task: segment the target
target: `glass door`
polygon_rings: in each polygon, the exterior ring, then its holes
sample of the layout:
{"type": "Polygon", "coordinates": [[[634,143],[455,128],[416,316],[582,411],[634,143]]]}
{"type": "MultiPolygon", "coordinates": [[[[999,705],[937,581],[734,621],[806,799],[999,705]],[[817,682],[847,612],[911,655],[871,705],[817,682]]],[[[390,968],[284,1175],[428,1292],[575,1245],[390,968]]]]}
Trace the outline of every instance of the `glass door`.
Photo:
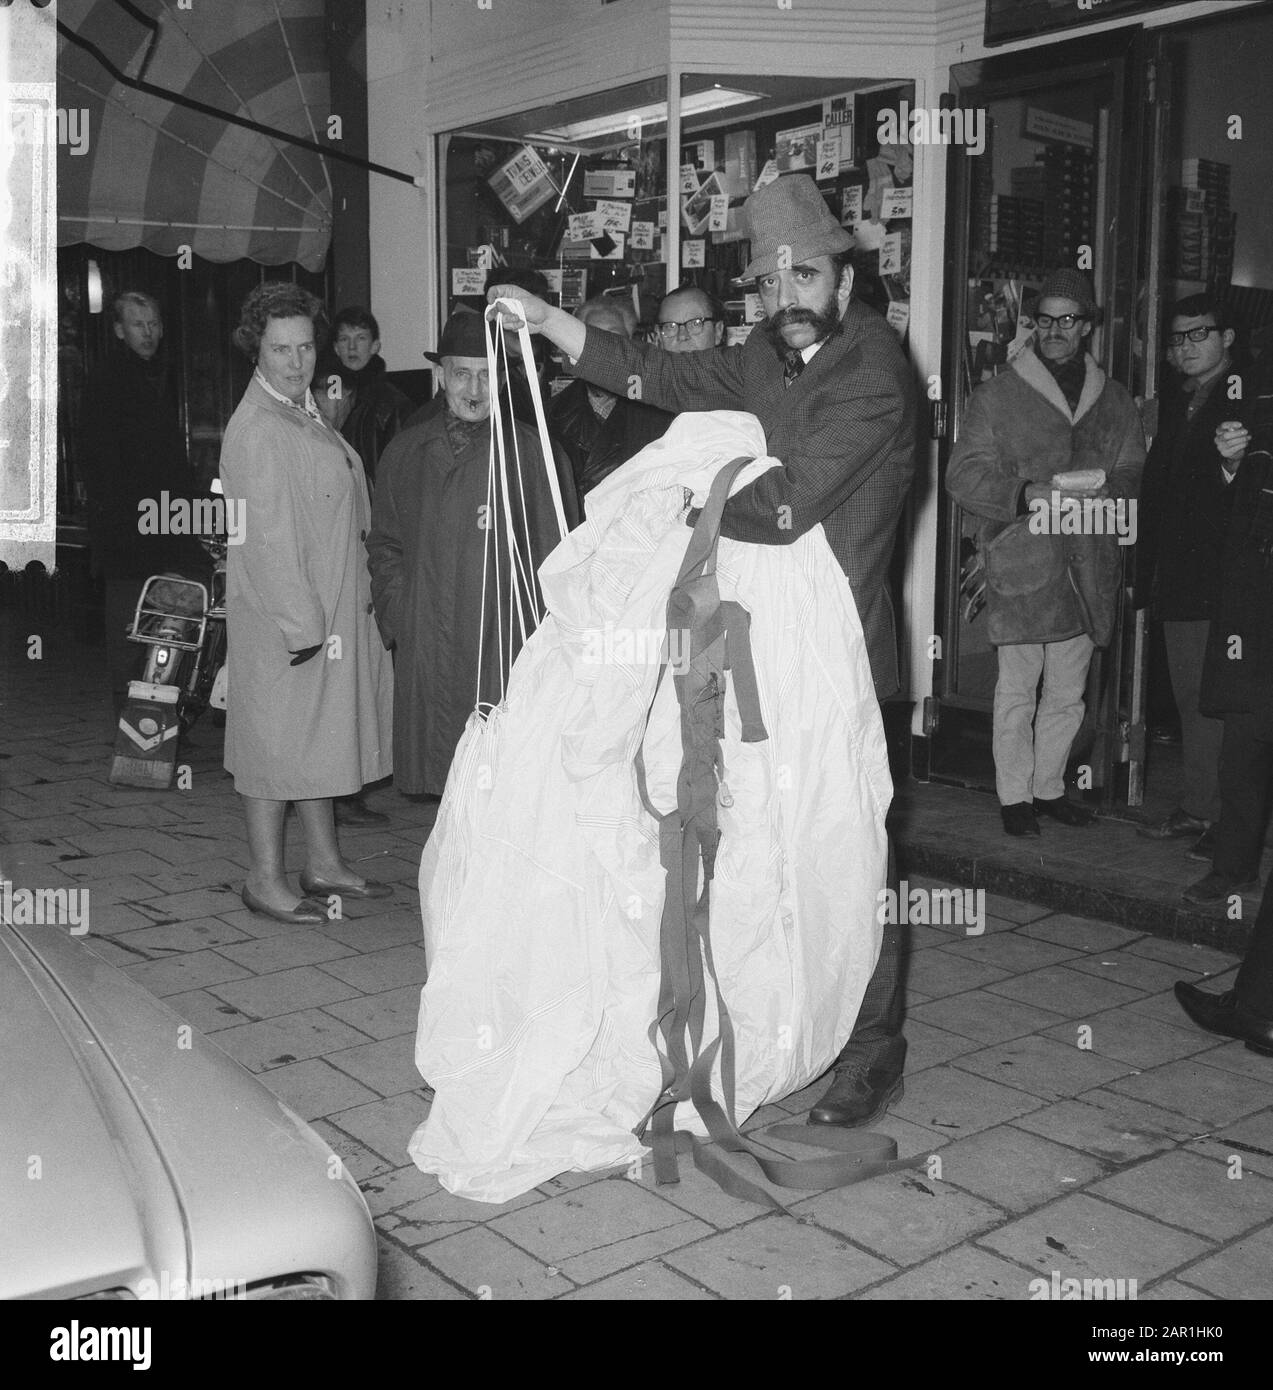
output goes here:
{"type": "MultiPolygon", "coordinates": [[[[1088,344],[1097,361],[1129,390],[1145,392],[1132,367],[1146,331],[1136,289],[1145,284],[1143,219],[1144,179],[1153,166],[1153,128],[1145,123],[1147,66],[1138,49],[1139,28],[957,66],[952,69],[953,100],[970,121],[984,123],[984,149],[949,161],[946,334],[943,373],[949,416],[939,458],[942,479],[971,391],[1004,371],[1031,342],[1039,287],[1050,270],[1064,266],[1082,268],[1092,279],[1102,314],[1088,344]]],[[[992,788],[991,713],[998,658],[986,635],[977,521],[947,498],[940,532],[939,613],[942,640],[936,680],[937,701],[929,719],[931,775],[992,788]]],[[[1086,720],[1071,750],[1081,790],[1099,790],[1107,804],[1114,794],[1116,767],[1126,762],[1131,741],[1129,667],[1124,650],[1131,643],[1129,607],[1126,603],[1113,640],[1091,663],[1086,720]]]]}

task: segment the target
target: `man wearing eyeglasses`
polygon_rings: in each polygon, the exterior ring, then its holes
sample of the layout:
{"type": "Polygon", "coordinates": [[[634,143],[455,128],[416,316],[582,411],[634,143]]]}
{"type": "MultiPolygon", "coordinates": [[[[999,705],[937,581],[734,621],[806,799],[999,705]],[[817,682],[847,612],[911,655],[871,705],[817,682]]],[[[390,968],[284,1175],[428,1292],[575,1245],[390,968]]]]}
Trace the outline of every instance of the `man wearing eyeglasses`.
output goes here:
{"type": "Polygon", "coordinates": [[[1154,839],[1185,839],[1187,857],[1210,864],[1214,850],[1214,827],[1220,816],[1219,768],[1224,722],[1200,713],[1199,698],[1209,629],[1219,601],[1224,535],[1233,496],[1230,476],[1216,442],[1217,427],[1243,412],[1243,386],[1233,360],[1234,333],[1218,305],[1206,295],[1192,295],[1174,305],[1165,347],[1174,378],[1162,399],[1158,431],[1147,459],[1141,501],[1135,603],[1162,624],[1170,677],[1181,721],[1184,780],[1178,806],[1160,823],[1142,828],[1141,834],[1154,839]]]}
{"type": "Polygon", "coordinates": [[[999,654],[993,718],[993,751],[1003,826],[1009,836],[1039,835],[1039,813],[1071,828],[1090,824],[1092,813],[1066,797],[1064,777],[1070,748],[1083,722],[1085,680],[1094,650],[1110,641],[1121,580],[1120,535],[1096,530],[1108,513],[1082,503],[1111,497],[1124,505],[1136,495],[1144,460],[1144,436],[1137,409],[1128,393],[1108,377],[1086,350],[1097,310],[1088,277],[1065,267],[1050,274],[1040,288],[1033,347],[1018,354],[1008,370],[974,391],[948,468],[947,487],[960,506],[983,519],[980,541],[985,561],[989,639],[999,654]],[[1072,526],[1075,506],[1083,522],[1072,526]]]}
{"type": "Polygon", "coordinates": [[[704,351],[721,345],[725,328],[724,306],[704,290],[691,285],[679,287],[664,297],[660,304],[657,316],[658,342],[665,351],[678,353],[704,351]]]}

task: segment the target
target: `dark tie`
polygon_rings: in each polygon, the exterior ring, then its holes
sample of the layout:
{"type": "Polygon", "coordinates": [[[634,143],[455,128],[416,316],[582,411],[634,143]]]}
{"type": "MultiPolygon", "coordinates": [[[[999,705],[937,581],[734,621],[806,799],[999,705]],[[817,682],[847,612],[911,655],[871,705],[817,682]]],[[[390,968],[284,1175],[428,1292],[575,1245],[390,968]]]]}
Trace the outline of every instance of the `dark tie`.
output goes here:
{"type": "Polygon", "coordinates": [[[806,364],[800,350],[794,349],[788,349],[783,356],[784,367],[783,372],[784,387],[789,387],[805,368],[806,364]]]}

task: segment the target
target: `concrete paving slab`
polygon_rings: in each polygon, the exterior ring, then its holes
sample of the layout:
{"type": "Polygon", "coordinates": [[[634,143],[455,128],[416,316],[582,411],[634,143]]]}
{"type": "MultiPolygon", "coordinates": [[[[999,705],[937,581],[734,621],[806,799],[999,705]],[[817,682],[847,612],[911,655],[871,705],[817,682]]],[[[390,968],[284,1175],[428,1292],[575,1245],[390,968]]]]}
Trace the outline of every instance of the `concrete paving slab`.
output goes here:
{"type": "Polygon", "coordinates": [[[328,1062],[383,1096],[419,1090],[424,1083],[413,1061],[413,1037],[396,1037],[386,1040],[360,1043],[335,1051],[327,1050],[325,1055],[328,1062]]]}
{"type": "Polygon", "coordinates": [[[1128,946],[1142,935],[1107,923],[1066,914],[1052,914],[1023,925],[1019,930],[1022,935],[1085,951],[1109,951],[1128,946]]]}
{"type": "Polygon", "coordinates": [[[329,1117],[334,1112],[366,1102],[375,1096],[375,1092],[333,1068],[321,1057],[271,1068],[262,1073],[260,1079],[279,1099],[306,1120],[329,1117]]]}
{"type": "Polygon", "coordinates": [[[1196,1287],[1218,1299],[1235,1300],[1267,1300],[1269,1296],[1269,1272],[1273,1267],[1273,1225],[1266,1225],[1227,1244],[1221,1252],[1199,1261],[1179,1273],[1178,1277],[1182,1283],[1196,1287]]]}
{"type": "Polygon", "coordinates": [[[1077,1095],[1125,1074],[1132,1068],[1127,1064],[1103,1057],[1076,1044],[1075,1040],[1065,1043],[1054,1038],[1031,1035],[954,1058],[951,1065],[1020,1089],[1045,1100],[1077,1095]]]}
{"type": "Polygon", "coordinates": [[[1005,1210],[945,1182],[932,1180],[922,1171],[886,1174],[848,1187],[825,1192],[793,1204],[790,1211],[844,1237],[901,1267],[921,1262],[941,1250],[973,1238],[1004,1220],[1005,1210]]]}
{"type": "Polygon", "coordinates": [[[1115,1165],[1122,1165],[1175,1146],[1196,1132],[1196,1126],[1183,1116],[1132,1101],[1129,1097],[1099,1090],[1086,1092],[1082,1100],[1064,1100],[1017,1118],[1013,1123],[1018,1127],[1077,1149],[1100,1161],[1115,1165]]]}
{"type": "Polygon", "coordinates": [[[263,1019],[351,997],[358,993],[355,988],[314,966],[299,967],[256,977],[223,957],[219,957],[238,974],[224,977],[231,983],[222,984],[202,983],[200,987],[209,987],[217,997],[231,1004],[253,1019],[263,1019]]]}
{"type": "Polygon", "coordinates": [[[997,1301],[1015,1301],[1029,1299],[1028,1284],[1033,1275],[1017,1265],[969,1245],[963,1245],[874,1286],[860,1296],[863,1301],[938,1300],[959,1299],[997,1301]]]}
{"type": "Polygon", "coordinates": [[[381,1237],[379,1244],[380,1255],[378,1269],[377,1300],[408,1301],[431,1301],[464,1300],[470,1296],[445,1279],[434,1270],[422,1265],[407,1252],[394,1245],[388,1237],[381,1237]]]}
{"type": "Polygon", "coordinates": [[[1110,1082],[1107,1089],[1178,1112],[1208,1126],[1223,1125],[1251,1112],[1273,1107],[1273,1085],[1191,1059],[1178,1060],[1147,1071],[1110,1082]]]}
{"type": "Polygon", "coordinates": [[[333,1123],[389,1162],[391,1167],[401,1167],[408,1158],[407,1147],[413,1133],[428,1115],[428,1100],[420,1093],[411,1091],[333,1113],[329,1118],[333,1123]]]}
{"type": "Polygon", "coordinates": [[[952,997],[938,1000],[908,1009],[906,1022],[917,1020],[981,1043],[996,1043],[1054,1026],[1064,1021],[1061,1014],[1035,1005],[1022,1003],[986,991],[974,990],[952,997]]]}
{"type": "MultiPolygon", "coordinates": [[[[229,983],[247,979],[249,972],[212,950],[202,950],[163,960],[147,962],[125,968],[125,972],[158,996],[162,997],[194,989],[207,989],[213,986],[229,987],[229,983]]],[[[226,1002],[238,1005],[236,1000],[229,998],[226,1002]]]]}
{"type": "Polygon", "coordinates": [[[995,1127],[941,1149],[941,1179],[989,1201],[1011,1213],[1019,1214],[1083,1188],[1109,1171],[1107,1162],[1021,1128],[1016,1123],[995,1127]]]}
{"type": "Polygon", "coordinates": [[[989,1128],[1043,1106],[1041,1100],[1022,1091],[959,1069],[953,1064],[928,1069],[907,1080],[904,1098],[892,1108],[899,1116],[955,1139],[989,1128]]]}
{"type": "Polygon", "coordinates": [[[408,984],[423,984],[427,973],[427,960],[422,946],[409,944],[328,962],[323,968],[336,978],[356,987],[360,993],[377,993],[408,984]]]}
{"type": "Polygon", "coordinates": [[[498,1300],[551,1298],[570,1291],[576,1286],[556,1269],[537,1260],[486,1227],[479,1226],[428,1245],[427,1262],[456,1284],[482,1299],[498,1300]]]}
{"type": "Polygon", "coordinates": [[[750,1224],[715,1235],[664,1256],[662,1262],[725,1298],[767,1301],[842,1298],[892,1273],[894,1267],[844,1240],[788,1215],[776,1214],[750,1224]]]}
{"type": "MultiPolygon", "coordinates": [[[[261,1073],[276,1067],[319,1056],[336,1055],[337,1050],[346,1049],[367,1042],[364,1034],[317,1008],[308,1008],[262,1021],[223,1025],[214,1038],[216,1045],[253,1072],[261,1073]]],[[[198,992],[205,999],[215,998],[205,992],[198,992]]]]}
{"type": "Polygon", "coordinates": [[[1085,1035],[1094,1054],[1127,1063],[1131,1068],[1151,1068],[1179,1058],[1214,1049],[1215,1038],[1197,1031],[1191,1032],[1129,1008],[1117,1008],[1095,1014],[1080,1025],[1069,1023],[1047,1030],[1046,1036],[1074,1045],[1077,1027],[1084,1026],[1091,1030],[1085,1035]]]}
{"type": "Polygon", "coordinates": [[[1175,1152],[1165,1154],[1094,1183],[1088,1190],[1096,1195],[1214,1240],[1228,1240],[1268,1221],[1273,1214],[1273,1182],[1245,1170],[1242,1165],[1206,1158],[1195,1153],[1175,1152]]]}
{"type": "Polygon", "coordinates": [[[1059,1270],[1060,1278],[1131,1279],[1146,1283],[1199,1257],[1215,1247],[1208,1241],[1079,1192],[1030,1213],[982,1237],[980,1244],[1047,1277],[1059,1270]]]}
{"type": "Polygon", "coordinates": [[[718,1301],[716,1296],[658,1262],[648,1261],[561,1296],[559,1301],[718,1301]]]}
{"type": "Polygon", "coordinates": [[[1079,1019],[1093,1012],[1126,1003],[1141,996],[1141,992],[1133,988],[1090,976],[1064,965],[1056,965],[1011,978],[988,986],[989,992],[1079,1019]]]}
{"type": "Polygon", "coordinates": [[[420,988],[414,985],[406,985],[395,989],[335,1002],[324,1006],[326,1012],[376,1039],[404,1036],[402,1047],[409,1055],[413,1054],[415,1033],[420,1003],[420,988]]]}

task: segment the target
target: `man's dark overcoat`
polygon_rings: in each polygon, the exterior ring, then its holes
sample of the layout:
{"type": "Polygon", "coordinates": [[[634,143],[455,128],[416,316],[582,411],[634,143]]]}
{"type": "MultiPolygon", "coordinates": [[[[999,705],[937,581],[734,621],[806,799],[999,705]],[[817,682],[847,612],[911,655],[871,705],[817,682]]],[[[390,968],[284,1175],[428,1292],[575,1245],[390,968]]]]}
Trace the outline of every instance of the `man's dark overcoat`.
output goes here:
{"type": "Polygon", "coordinates": [[[728,500],[720,534],[734,540],[764,544],[788,544],[821,522],[832,550],[849,580],[865,635],[877,697],[896,693],[899,683],[894,617],[887,576],[898,524],[915,470],[915,391],[911,371],[894,332],[875,311],[851,300],[840,321],[841,331],[826,340],[791,386],[784,386],[783,359],[758,327],[742,347],[673,354],[589,327],[576,374],[626,396],[635,376],[644,401],[671,411],[746,410],[761,420],[770,453],[784,466],[769,470],[728,500]]]}
{"type": "MultiPolygon", "coordinates": [[[[442,794],[454,752],[477,701],[493,704],[501,699],[501,650],[504,674],[523,643],[512,611],[505,537],[499,508],[488,509],[489,430],[471,442],[458,459],[448,432],[446,406],[425,421],[394,436],[380,459],[367,547],[376,615],[385,642],[394,647],[394,776],[397,789],[409,794],[442,794]],[[479,634],[482,649],[480,686],[478,680],[479,634]]],[[[525,487],[525,525],[515,478],[510,468],[517,545],[532,577],[560,539],[537,435],[519,423],[515,425],[525,487]]],[[[562,452],[553,456],[568,527],[578,524],[577,508],[568,460],[562,452]]],[[[535,581],[535,622],[540,617],[542,600],[535,581]]]]}

